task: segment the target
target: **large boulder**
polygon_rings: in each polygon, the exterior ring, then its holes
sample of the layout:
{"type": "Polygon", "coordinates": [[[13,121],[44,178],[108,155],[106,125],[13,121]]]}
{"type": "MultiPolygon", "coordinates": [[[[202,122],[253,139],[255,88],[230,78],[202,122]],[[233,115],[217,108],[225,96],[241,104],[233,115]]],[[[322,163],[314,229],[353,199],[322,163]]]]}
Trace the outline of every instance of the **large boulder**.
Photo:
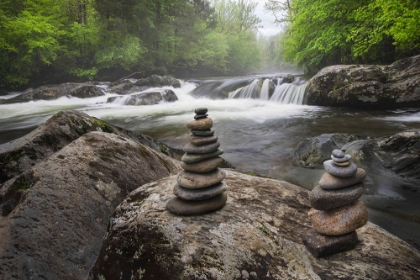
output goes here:
{"type": "Polygon", "coordinates": [[[309,105],[332,106],[360,107],[377,108],[394,108],[408,106],[420,106],[420,56],[408,57],[388,66],[362,65],[337,65],[324,68],[309,80],[307,101],[309,105]]]}
{"type": "Polygon", "coordinates": [[[178,100],[177,96],[172,90],[168,89],[163,89],[159,91],[144,92],[137,94],[130,95],[126,96],[120,96],[112,97],[108,98],[107,103],[121,103],[124,105],[131,105],[135,106],[148,105],[154,105],[159,103],[163,101],[169,102],[173,102],[178,100]]]}
{"type": "Polygon", "coordinates": [[[227,170],[227,176],[224,181],[228,186],[228,202],[221,210],[200,216],[182,217],[171,214],[165,207],[167,201],[173,197],[172,190],[176,182],[175,175],[140,187],[130,194],[116,210],[113,216],[99,256],[90,274],[90,279],[287,279],[416,279],[418,272],[417,266],[420,262],[420,253],[404,242],[375,225],[370,223],[357,230],[360,242],[354,250],[334,255],[324,259],[316,259],[307,250],[302,242],[302,237],[310,230],[311,226],[308,216],[308,191],[284,181],[251,176],[227,170]]]}
{"type": "Polygon", "coordinates": [[[229,93],[235,91],[248,85],[256,79],[253,77],[248,77],[246,78],[242,78],[223,80],[194,81],[192,81],[199,85],[193,90],[192,90],[190,94],[195,97],[200,98],[204,97],[208,98],[217,99],[225,99],[229,97],[229,93]]]}
{"type": "Polygon", "coordinates": [[[99,88],[94,85],[89,84],[69,83],[62,83],[64,84],[42,86],[38,88],[34,89],[30,89],[19,95],[4,102],[5,103],[10,103],[25,102],[39,100],[54,100],[61,97],[68,96],[72,96],[80,98],[87,98],[101,96],[105,95],[103,91],[99,88]]]}
{"type": "Polygon", "coordinates": [[[143,91],[149,88],[156,87],[170,86],[176,88],[181,87],[180,81],[172,77],[168,76],[151,75],[147,78],[141,79],[135,80],[137,79],[124,79],[115,83],[110,84],[110,91],[123,95],[139,92],[143,91]]]}
{"type": "Polygon", "coordinates": [[[178,172],[180,168],[168,158],[130,139],[119,135],[96,131],[87,133],[16,177],[4,183],[0,191],[2,214],[0,218],[0,279],[85,279],[99,252],[110,217],[115,208],[131,191],[144,184],[178,172]]]}

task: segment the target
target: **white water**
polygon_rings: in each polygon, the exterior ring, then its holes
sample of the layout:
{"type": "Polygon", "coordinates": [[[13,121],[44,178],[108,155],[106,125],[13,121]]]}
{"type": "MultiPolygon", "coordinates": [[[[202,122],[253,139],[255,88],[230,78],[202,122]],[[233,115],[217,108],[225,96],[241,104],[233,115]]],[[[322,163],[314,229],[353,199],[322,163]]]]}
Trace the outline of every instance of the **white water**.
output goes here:
{"type": "Polygon", "coordinates": [[[277,87],[269,101],[278,102],[282,104],[304,104],[305,100],[305,96],[306,90],[308,84],[306,83],[299,85],[285,83],[277,87]]]}
{"type": "Polygon", "coordinates": [[[269,79],[265,79],[262,86],[261,90],[260,99],[263,100],[269,100],[269,88],[271,80],[269,79]]]}

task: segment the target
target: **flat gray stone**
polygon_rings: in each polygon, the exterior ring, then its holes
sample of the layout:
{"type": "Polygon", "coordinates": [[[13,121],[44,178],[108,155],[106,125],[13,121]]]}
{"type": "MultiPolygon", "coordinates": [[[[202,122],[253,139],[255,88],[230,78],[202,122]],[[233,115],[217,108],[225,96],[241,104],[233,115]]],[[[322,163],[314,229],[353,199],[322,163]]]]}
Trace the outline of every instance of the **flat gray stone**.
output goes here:
{"type": "Polygon", "coordinates": [[[349,187],[333,190],[325,190],[318,185],[310,192],[309,197],[310,205],[314,208],[320,210],[328,210],[332,209],[352,203],[359,199],[365,191],[365,187],[363,183],[359,183],[349,187]]]}
{"type": "Polygon", "coordinates": [[[188,137],[191,143],[197,146],[199,146],[216,142],[218,139],[218,137],[216,136],[209,136],[205,137],[201,136],[196,136],[192,133],[188,135],[188,137]]]}
{"type": "Polygon", "coordinates": [[[175,214],[184,216],[199,215],[208,212],[217,210],[221,208],[225,205],[227,200],[227,196],[226,192],[209,199],[196,201],[186,200],[176,197],[168,201],[166,205],[167,210],[175,214]]]}
{"type": "Polygon", "coordinates": [[[181,161],[181,166],[184,170],[193,172],[198,173],[206,173],[214,170],[218,167],[224,162],[223,158],[219,157],[215,157],[217,158],[213,158],[194,163],[191,164],[181,161]]]}
{"type": "Polygon", "coordinates": [[[219,142],[216,142],[212,143],[199,146],[197,146],[191,143],[187,143],[183,148],[184,152],[188,153],[199,154],[204,154],[211,153],[215,151],[220,147],[220,143],[219,142]]]}
{"type": "Polygon", "coordinates": [[[350,161],[351,159],[351,155],[347,154],[344,155],[346,156],[339,158],[341,157],[336,157],[333,155],[331,155],[331,159],[336,162],[340,163],[350,161]]]}
{"type": "Polygon", "coordinates": [[[356,174],[355,175],[351,177],[343,178],[337,177],[330,174],[328,172],[324,173],[319,182],[319,186],[324,189],[327,190],[339,189],[347,187],[361,182],[365,179],[366,175],[366,174],[365,170],[361,168],[357,168],[356,174]]]}
{"type": "Polygon", "coordinates": [[[338,236],[328,236],[317,233],[314,229],[310,229],[306,235],[302,239],[303,243],[309,251],[314,257],[319,258],[343,252],[348,251],[356,247],[359,242],[358,237],[356,231],[351,232],[347,234],[338,236]]]}
{"type": "Polygon", "coordinates": [[[223,150],[221,149],[217,149],[217,150],[211,153],[203,154],[199,154],[185,153],[180,160],[186,163],[193,163],[198,162],[203,160],[217,157],[223,154],[223,150]]]}
{"type": "Polygon", "coordinates": [[[311,208],[308,214],[312,224],[313,228],[319,233],[326,235],[334,235],[334,236],[346,234],[356,230],[366,224],[368,220],[368,214],[366,206],[360,201],[356,201],[355,203],[339,207],[334,209],[328,210],[318,210],[311,208]]]}
{"type": "Polygon", "coordinates": [[[341,150],[337,149],[335,149],[332,151],[332,155],[338,158],[343,158],[345,156],[345,152],[341,150]]]}
{"type": "Polygon", "coordinates": [[[215,131],[210,129],[206,130],[200,130],[192,129],[191,132],[193,135],[198,136],[210,136],[214,135],[215,131]]]}
{"type": "Polygon", "coordinates": [[[194,119],[198,120],[199,119],[205,118],[209,115],[208,114],[204,114],[202,115],[196,115],[195,114],[194,119]]]}
{"type": "Polygon", "coordinates": [[[351,177],[355,175],[357,170],[357,166],[353,163],[350,163],[350,165],[346,167],[340,167],[334,164],[333,160],[328,160],[323,162],[323,164],[326,171],[332,175],[337,177],[346,178],[351,177]]]}
{"type": "Polygon", "coordinates": [[[173,191],[173,192],[176,196],[185,200],[202,200],[211,198],[222,193],[227,190],[227,186],[225,183],[221,182],[214,185],[205,188],[199,189],[190,189],[181,187],[179,184],[175,184],[173,191]]]}
{"type": "Polygon", "coordinates": [[[196,130],[207,130],[212,128],[213,124],[213,123],[212,119],[207,117],[208,118],[203,118],[191,121],[188,124],[187,122],[187,126],[189,129],[196,130]]]}
{"type": "Polygon", "coordinates": [[[178,173],[177,179],[177,183],[184,188],[193,189],[205,188],[215,184],[219,183],[226,177],[226,173],[223,169],[218,168],[213,171],[206,173],[196,173],[183,170],[178,173]]]}

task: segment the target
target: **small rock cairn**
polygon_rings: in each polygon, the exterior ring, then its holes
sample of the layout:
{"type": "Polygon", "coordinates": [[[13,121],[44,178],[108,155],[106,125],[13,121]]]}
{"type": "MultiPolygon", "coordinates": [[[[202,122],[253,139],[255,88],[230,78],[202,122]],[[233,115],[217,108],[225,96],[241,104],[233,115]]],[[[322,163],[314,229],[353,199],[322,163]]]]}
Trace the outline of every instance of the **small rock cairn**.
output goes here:
{"type": "Polygon", "coordinates": [[[365,191],[365,187],[362,182],[366,176],[365,170],[358,168],[355,164],[350,162],[351,156],[336,148],[332,153],[331,160],[324,161],[324,167],[327,172],[323,174],[318,185],[311,192],[309,197],[311,208],[308,214],[312,224],[313,228],[303,237],[303,241],[308,250],[316,257],[321,257],[353,249],[358,242],[357,234],[355,230],[366,224],[368,220],[368,213],[364,204],[358,200],[365,191]]]}
{"type": "Polygon", "coordinates": [[[227,176],[224,170],[218,168],[224,160],[219,156],[224,153],[219,147],[218,137],[216,137],[211,129],[213,125],[212,119],[207,117],[207,108],[199,108],[195,110],[194,121],[187,123],[187,127],[192,130],[189,136],[190,142],[183,147],[185,153],[181,160],[181,166],[184,170],[178,173],[177,178],[177,184],[175,184],[173,191],[176,197],[168,201],[166,206],[169,211],[175,214],[182,215],[196,215],[216,210],[222,207],[226,204],[227,196],[225,192],[227,189],[227,185],[221,181],[227,176]]]}

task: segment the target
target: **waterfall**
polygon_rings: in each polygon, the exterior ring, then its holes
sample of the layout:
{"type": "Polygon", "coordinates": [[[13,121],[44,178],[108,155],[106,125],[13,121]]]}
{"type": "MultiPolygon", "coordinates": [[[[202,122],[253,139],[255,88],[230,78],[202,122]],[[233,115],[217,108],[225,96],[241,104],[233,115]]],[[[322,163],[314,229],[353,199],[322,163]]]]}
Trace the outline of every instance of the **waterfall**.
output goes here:
{"type": "Polygon", "coordinates": [[[284,104],[292,104],[303,105],[305,101],[305,94],[308,83],[304,83],[300,85],[298,85],[287,83],[285,83],[281,85],[276,87],[275,91],[270,99],[270,101],[277,102],[284,104]]]}
{"type": "Polygon", "coordinates": [[[260,95],[260,99],[265,100],[269,100],[269,91],[270,83],[270,79],[265,79],[262,86],[260,95]]]}
{"type": "Polygon", "coordinates": [[[258,90],[260,79],[255,79],[252,83],[247,86],[240,88],[235,91],[229,93],[229,98],[258,98],[258,90]]]}

